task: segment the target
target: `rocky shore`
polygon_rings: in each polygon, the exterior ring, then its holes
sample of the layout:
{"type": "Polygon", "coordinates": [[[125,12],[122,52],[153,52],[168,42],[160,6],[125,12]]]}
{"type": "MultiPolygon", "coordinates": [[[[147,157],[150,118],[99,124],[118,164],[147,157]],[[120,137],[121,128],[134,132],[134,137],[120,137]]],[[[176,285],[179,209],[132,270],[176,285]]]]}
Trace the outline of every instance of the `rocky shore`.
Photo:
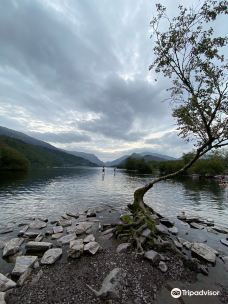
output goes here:
{"type": "MultiPolygon", "coordinates": [[[[169,291],[174,287],[171,282],[180,282],[187,285],[196,283],[198,274],[207,276],[216,264],[222,265],[224,269],[224,274],[228,274],[228,254],[226,254],[228,246],[228,230],[224,227],[218,227],[210,219],[204,219],[194,216],[188,216],[183,213],[178,216],[184,226],[188,225],[193,231],[200,230],[205,230],[213,236],[222,233],[220,243],[224,251],[208,246],[207,239],[192,241],[183,238],[182,228],[175,226],[173,221],[155,213],[156,228],[160,235],[155,244],[142,255],[136,255],[134,246],[131,242],[117,239],[115,233],[115,228],[121,223],[121,218],[127,214],[126,210],[121,214],[109,206],[105,206],[80,212],[66,213],[56,220],[45,218],[34,218],[19,224],[17,236],[7,240],[7,235],[12,232],[11,228],[0,231],[0,246],[4,260],[10,263],[12,270],[8,273],[0,273],[0,304],[26,303],[104,303],[164,303],[158,292],[165,290],[167,303],[174,303],[169,291]]],[[[212,303],[228,303],[227,282],[220,282],[219,290],[221,295],[212,303]]],[[[147,226],[141,233],[142,240],[150,237],[151,231],[147,226]]],[[[180,303],[195,303],[189,299],[183,297],[180,303]]],[[[187,237],[189,232],[183,232],[187,237]]]]}

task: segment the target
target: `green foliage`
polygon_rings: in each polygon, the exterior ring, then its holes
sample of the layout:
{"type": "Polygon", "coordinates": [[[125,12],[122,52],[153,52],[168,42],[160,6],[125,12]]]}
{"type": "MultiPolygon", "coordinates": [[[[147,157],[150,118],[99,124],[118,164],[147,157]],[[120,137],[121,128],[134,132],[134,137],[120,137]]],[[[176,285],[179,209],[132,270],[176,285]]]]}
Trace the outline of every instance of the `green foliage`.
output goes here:
{"type": "Polygon", "coordinates": [[[63,167],[78,166],[82,165],[89,166],[93,165],[92,163],[80,157],[74,156],[64,152],[30,144],[24,142],[13,138],[4,136],[0,136],[0,142],[2,145],[12,149],[18,153],[18,154],[29,162],[31,167],[35,168],[54,167],[63,167]]]}
{"type": "Polygon", "coordinates": [[[151,167],[148,162],[145,161],[144,158],[137,158],[129,157],[125,162],[123,165],[123,167],[127,170],[131,171],[132,170],[137,171],[139,173],[144,174],[148,174],[152,173],[152,171],[151,167]]]}
{"type": "Polygon", "coordinates": [[[25,158],[23,154],[12,148],[2,143],[0,143],[0,170],[22,171],[27,171],[29,168],[30,164],[27,158],[25,158]]]}
{"type": "Polygon", "coordinates": [[[131,215],[125,215],[127,214],[123,215],[120,217],[120,218],[123,223],[127,224],[131,224],[133,222],[132,217],[131,215]]]}

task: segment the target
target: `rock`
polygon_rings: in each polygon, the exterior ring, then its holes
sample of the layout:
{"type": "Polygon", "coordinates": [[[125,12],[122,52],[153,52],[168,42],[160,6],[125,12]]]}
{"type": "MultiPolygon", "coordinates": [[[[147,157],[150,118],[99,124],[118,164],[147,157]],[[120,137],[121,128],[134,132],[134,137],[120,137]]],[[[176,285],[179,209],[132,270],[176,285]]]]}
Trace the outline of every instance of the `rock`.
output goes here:
{"type": "Polygon", "coordinates": [[[0,292],[0,304],[6,304],[5,299],[5,292],[0,292]]]}
{"type": "Polygon", "coordinates": [[[178,216],[177,214],[177,218],[180,220],[185,221],[186,219],[186,215],[184,211],[182,211],[178,216]]]}
{"type": "Polygon", "coordinates": [[[141,234],[141,236],[145,237],[149,237],[151,234],[151,230],[148,228],[147,228],[143,230],[141,234]]]}
{"type": "Polygon", "coordinates": [[[3,250],[3,257],[9,256],[14,254],[19,251],[19,249],[24,240],[21,238],[14,238],[9,241],[7,242],[6,243],[3,250]]]}
{"type": "Polygon", "coordinates": [[[64,234],[62,233],[55,233],[57,234],[52,234],[52,237],[51,237],[53,240],[61,238],[64,234]]]}
{"type": "Polygon", "coordinates": [[[36,261],[33,266],[34,269],[36,269],[40,267],[39,261],[36,261]]]}
{"type": "Polygon", "coordinates": [[[68,212],[65,214],[76,219],[79,218],[79,214],[77,213],[68,212]]]}
{"type": "Polygon", "coordinates": [[[150,251],[147,251],[144,253],[144,257],[149,260],[155,265],[159,263],[160,259],[160,256],[156,251],[152,250],[148,250],[150,251]]]}
{"type": "Polygon", "coordinates": [[[175,245],[178,249],[182,249],[183,247],[181,243],[176,240],[173,240],[173,241],[175,245]]]}
{"type": "Polygon", "coordinates": [[[41,264],[48,264],[48,265],[52,264],[56,262],[56,260],[60,258],[62,254],[62,249],[60,248],[52,248],[54,249],[50,249],[45,252],[41,260],[41,264]]]}
{"type": "Polygon", "coordinates": [[[55,234],[64,232],[63,231],[63,227],[61,226],[55,226],[51,229],[53,229],[53,233],[55,234]]]}
{"type": "Polygon", "coordinates": [[[19,230],[18,237],[25,235],[23,234],[28,230],[29,226],[28,225],[24,226],[20,231],[19,230]]]}
{"type": "Polygon", "coordinates": [[[173,227],[174,226],[174,222],[171,221],[167,218],[161,218],[160,221],[160,223],[166,226],[167,227],[173,227]]]}
{"type": "Polygon", "coordinates": [[[48,222],[48,218],[44,217],[38,217],[38,220],[42,221],[47,223],[48,222]]]}
{"type": "Polygon", "coordinates": [[[59,221],[59,219],[54,219],[50,221],[51,222],[49,223],[53,225],[58,223],[59,221]]]}
{"type": "Polygon", "coordinates": [[[58,226],[67,227],[72,225],[72,221],[70,220],[66,220],[62,219],[64,220],[59,220],[57,224],[58,226]]]}
{"type": "Polygon", "coordinates": [[[100,247],[99,243],[95,242],[91,242],[87,243],[84,247],[84,251],[87,251],[93,255],[100,249],[100,247]]]}
{"type": "Polygon", "coordinates": [[[106,234],[102,236],[102,238],[107,240],[112,238],[113,237],[113,233],[108,233],[110,234],[106,234]]]}
{"type": "Polygon", "coordinates": [[[44,237],[43,234],[39,234],[35,239],[35,242],[39,242],[43,240],[44,237]]]}
{"type": "Polygon", "coordinates": [[[214,226],[213,229],[214,230],[221,233],[227,234],[228,233],[228,229],[226,227],[218,226],[214,226]]]}
{"type": "Polygon", "coordinates": [[[157,230],[160,234],[166,234],[167,236],[168,232],[167,228],[163,225],[161,224],[157,224],[159,225],[155,225],[155,226],[157,230]]]}
{"type": "Polygon", "coordinates": [[[26,244],[26,249],[29,251],[45,251],[49,249],[53,246],[53,244],[49,242],[37,242],[31,241],[26,244]]]}
{"type": "Polygon", "coordinates": [[[204,265],[199,265],[198,270],[198,271],[207,276],[209,274],[208,267],[204,265]]]}
{"type": "Polygon", "coordinates": [[[200,220],[198,216],[186,216],[185,222],[186,220],[187,223],[196,222],[197,223],[198,222],[199,224],[200,220]]]}
{"type": "Polygon", "coordinates": [[[221,239],[220,241],[223,245],[228,246],[228,240],[224,239],[221,239]]]}
{"type": "Polygon", "coordinates": [[[191,248],[192,244],[191,242],[187,241],[186,240],[183,244],[184,247],[189,250],[191,248]]]}
{"type": "Polygon", "coordinates": [[[162,254],[160,254],[160,257],[161,261],[170,261],[170,258],[169,257],[162,254]]]}
{"type": "Polygon", "coordinates": [[[178,234],[178,228],[176,227],[171,227],[173,228],[169,228],[168,230],[171,234],[176,235],[178,234]]]}
{"type": "Polygon", "coordinates": [[[96,211],[93,209],[88,209],[86,216],[87,217],[96,217],[96,211]]]}
{"type": "Polygon", "coordinates": [[[76,226],[75,232],[78,236],[79,235],[84,233],[90,228],[93,226],[93,223],[87,222],[81,222],[76,226]]]}
{"type": "Polygon", "coordinates": [[[30,268],[28,268],[20,277],[18,281],[17,282],[17,286],[23,286],[26,280],[28,280],[28,279],[30,276],[32,272],[32,269],[30,268]]]}
{"type": "Polygon", "coordinates": [[[95,238],[93,234],[90,234],[86,236],[83,241],[85,243],[94,242],[95,240],[95,238]]]}
{"type": "Polygon", "coordinates": [[[227,273],[228,271],[228,256],[224,256],[226,257],[222,257],[222,259],[225,265],[225,269],[227,273]]]}
{"type": "Polygon", "coordinates": [[[216,259],[216,252],[214,249],[203,243],[200,243],[194,242],[191,247],[191,251],[207,261],[213,263],[215,263],[216,259]]]}
{"type": "Polygon", "coordinates": [[[116,250],[117,253],[121,253],[127,251],[128,248],[131,247],[131,243],[121,243],[123,244],[119,244],[116,250]]]}
{"type": "Polygon", "coordinates": [[[61,216],[63,219],[68,220],[69,218],[70,217],[66,214],[65,214],[61,216]]]}
{"type": "Polygon", "coordinates": [[[53,234],[53,230],[54,229],[50,228],[49,229],[45,231],[45,236],[49,236],[53,234]]]}
{"type": "Polygon", "coordinates": [[[109,234],[113,232],[115,228],[110,228],[102,232],[102,236],[103,235],[109,234]]]}
{"type": "Polygon", "coordinates": [[[9,289],[16,287],[16,283],[2,274],[0,272],[0,292],[4,292],[8,290],[9,289]]]}
{"type": "Polygon", "coordinates": [[[102,284],[102,286],[100,290],[98,291],[94,290],[93,288],[88,285],[87,285],[90,290],[93,291],[96,296],[102,298],[107,299],[118,298],[119,296],[119,291],[123,285],[123,281],[125,276],[125,274],[121,268],[114,268],[105,278],[102,284]]]}
{"type": "Polygon", "coordinates": [[[34,265],[34,264],[38,259],[38,257],[36,256],[18,256],[16,259],[16,263],[11,275],[19,277],[20,276],[26,271],[34,265]]]}
{"type": "Polygon", "coordinates": [[[12,227],[8,227],[3,229],[0,231],[0,234],[7,234],[13,232],[13,228],[12,227]]]}
{"type": "Polygon", "coordinates": [[[19,227],[26,226],[30,224],[27,222],[21,222],[23,223],[19,223],[18,226],[19,227]]]}
{"type": "Polygon", "coordinates": [[[199,224],[194,222],[190,222],[190,226],[193,228],[198,229],[204,229],[204,227],[203,226],[199,224]]]}
{"type": "Polygon", "coordinates": [[[0,240],[0,249],[3,249],[6,243],[6,241],[1,239],[0,240]]]}
{"type": "Polygon", "coordinates": [[[43,270],[42,269],[40,270],[39,271],[35,276],[34,275],[31,281],[31,285],[37,285],[39,281],[43,275],[43,270]]]}
{"type": "Polygon", "coordinates": [[[46,227],[47,225],[46,223],[38,219],[36,219],[30,223],[29,227],[32,229],[41,229],[46,227]]]}
{"type": "Polygon", "coordinates": [[[161,271],[165,273],[166,271],[167,273],[168,268],[165,262],[161,261],[160,260],[158,267],[161,271]]]}
{"type": "Polygon", "coordinates": [[[78,258],[83,254],[84,248],[83,239],[77,239],[79,240],[74,240],[70,242],[70,247],[68,253],[68,255],[72,258],[78,258]]]}
{"type": "Polygon", "coordinates": [[[31,239],[36,238],[39,234],[39,232],[31,231],[26,231],[23,236],[24,237],[31,239]]]}
{"type": "Polygon", "coordinates": [[[211,227],[207,227],[207,231],[211,233],[218,234],[218,232],[211,227]]]}
{"type": "Polygon", "coordinates": [[[76,239],[76,235],[74,232],[73,234],[69,234],[58,239],[57,242],[59,245],[64,245],[70,243],[70,241],[72,241],[76,239]]]}

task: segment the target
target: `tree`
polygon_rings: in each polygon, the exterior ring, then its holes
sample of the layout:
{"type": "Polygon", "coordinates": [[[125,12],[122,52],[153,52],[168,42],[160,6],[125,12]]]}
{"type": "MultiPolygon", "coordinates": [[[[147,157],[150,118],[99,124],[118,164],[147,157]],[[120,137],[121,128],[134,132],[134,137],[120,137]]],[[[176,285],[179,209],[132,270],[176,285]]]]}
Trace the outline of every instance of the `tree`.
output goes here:
{"type": "MultiPolygon", "coordinates": [[[[148,224],[153,225],[153,218],[150,213],[154,211],[144,204],[143,198],[147,191],[152,188],[154,184],[179,174],[191,167],[198,159],[211,150],[223,147],[228,144],[228,86],[226,77],[227,63],[222,52],[228,41],[227,37],[216,37],[212,25],[218,16],[227,13],[227,2],[208,0],[197,10],[180,6],[178,16],[171,19],[167,15],[165,7],[160,4],[156,5],[157,13],[151,22],[153,33],[152,37],[155,41],[154,51],[155,59],[149,69],[163,75],[171,80],[172,85],[169,89],[173,110],[172,114],[176,121],[180,136],[187,141],[193,141],[195,150],[192,158],[179,170],[170,174],[156,178],[146,185],[138,189],[134,193],[134,203],[128,206],[134,216],[131,224],[135,227],[131,232],[137,244],[138,249],[142,251],[142,244],[137,236],[139,231],[148,224]],[[166,30],[161,30],[162,26],[166,25],[166,30]]],[[[120,235],[125,227],[119,227],[120,235]]],[[[129,230],[130,223],[127,223],[125,228],[129,230]]]]}

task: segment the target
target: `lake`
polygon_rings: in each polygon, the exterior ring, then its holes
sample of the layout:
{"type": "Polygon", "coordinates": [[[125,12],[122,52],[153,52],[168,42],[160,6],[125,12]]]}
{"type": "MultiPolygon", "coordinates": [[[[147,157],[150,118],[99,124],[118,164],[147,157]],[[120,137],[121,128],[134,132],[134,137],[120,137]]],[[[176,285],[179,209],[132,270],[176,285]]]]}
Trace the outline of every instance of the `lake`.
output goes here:
{"type": "MultiPolygon", "coordinates": [[[[145,175],[130,174],[122,170],[117,170],[115,176],[112,168],[107,168],[103,177],[101,168],[92,168],[84,167],[82,168],[61,168],[41,170],[37,170],[23,176],[21,175],[1,174],[0,179],[0,229],[8,224],[17,224],[29,217],[42,216],[46,216],[49,218],[55,218],[67,211],[75,211],[85,209],[89,207],[104,205],[110,205],[117,209],[120,209],[133,201],[133,193],[136,188],[143,185],[154,177],[145,175]]],[[[212,219],[217,223],[223,225],[228,222],[228,188],[220,187],[216,181],[208,179],[193,180],[190,178],[182,178],[178,180],[170,180],[156,184],[149,192],[146,196],[145,201],[163,215],[173,218],[183,210],[190,214],[195,214],[212,219]]]]}

